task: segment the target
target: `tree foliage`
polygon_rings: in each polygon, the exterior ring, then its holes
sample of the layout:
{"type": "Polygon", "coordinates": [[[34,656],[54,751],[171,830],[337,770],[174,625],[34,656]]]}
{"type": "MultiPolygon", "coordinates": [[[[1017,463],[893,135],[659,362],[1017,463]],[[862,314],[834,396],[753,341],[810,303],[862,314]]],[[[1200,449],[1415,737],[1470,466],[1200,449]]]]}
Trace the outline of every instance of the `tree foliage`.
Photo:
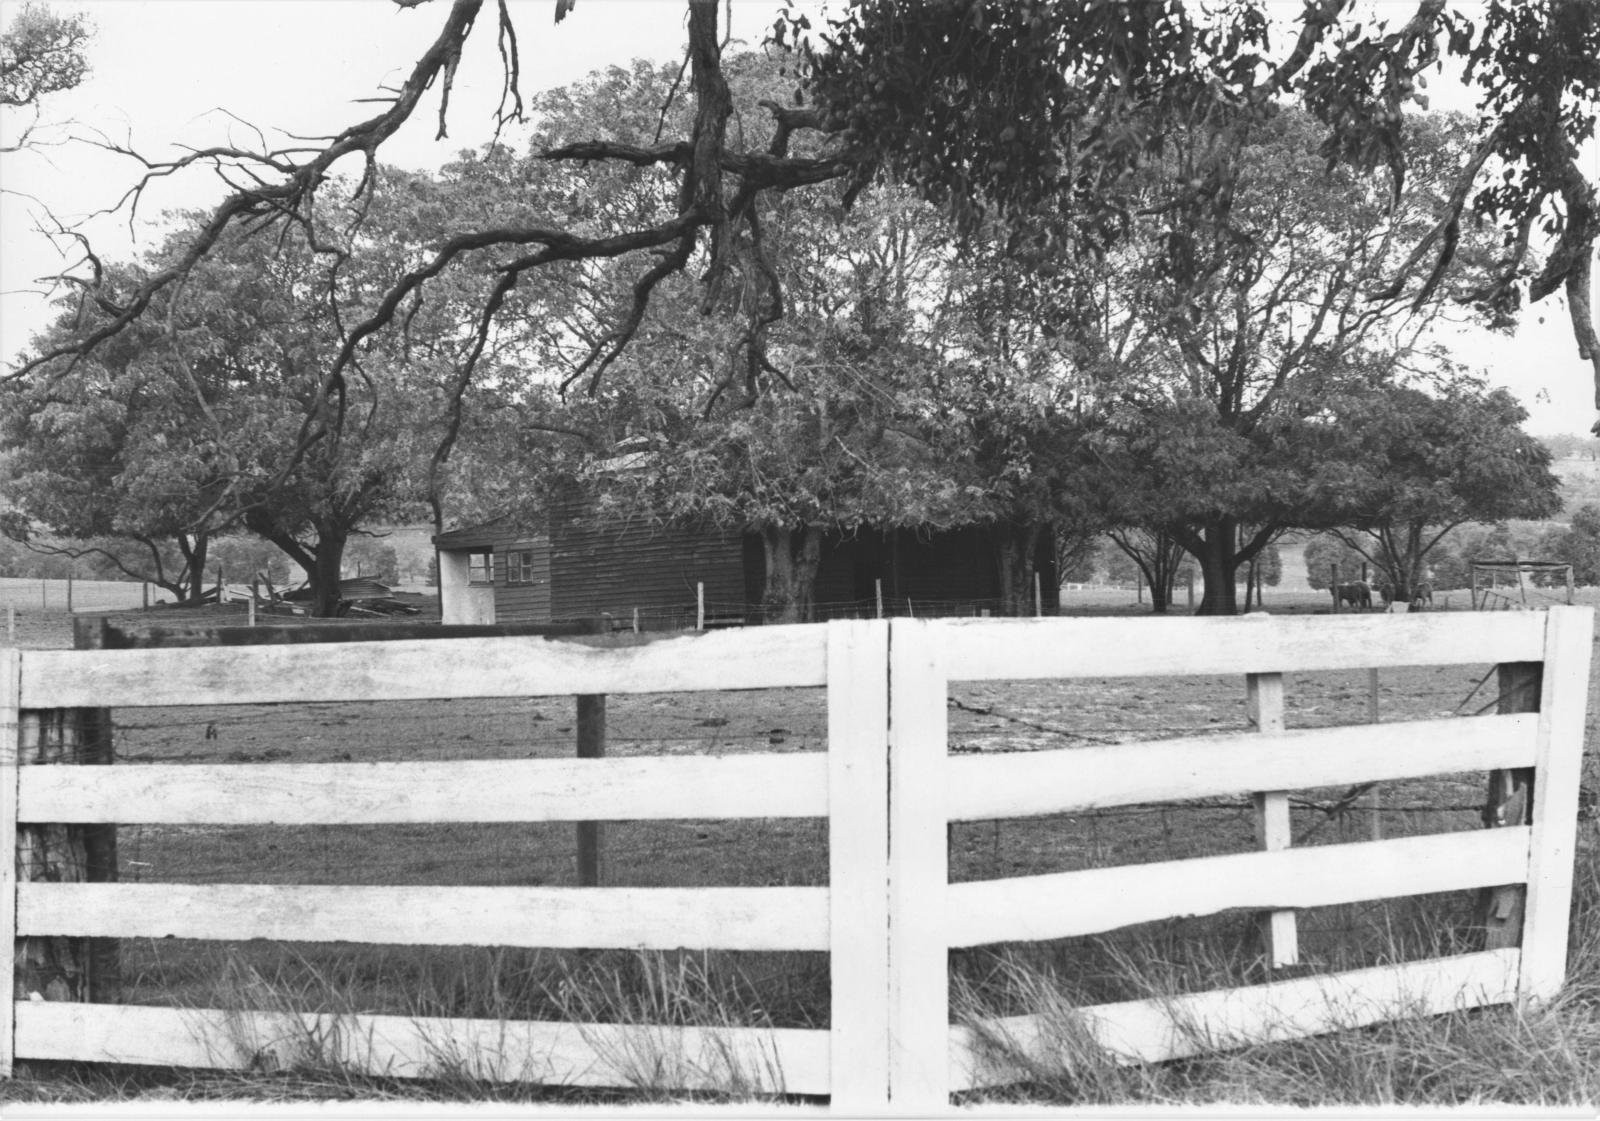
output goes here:
{"type": "MultiPolygon", "coordinates": [[[[1201,155],[1230,180],[1227,208],[1196,207],[1138,223],[1113,254],[1121,289],[1102,317],[1124,325],[1134,344],[1107,370],[1117,471],[1137,482],[1114,520],[1165,532],[1197,559],[1205,578],[1204,613],[1233,613],[1238,570],[1288,526],[1327,527],[1330,441],[1311,418],[1360,364],[1398,362],[1442,306],[1431,302],[1421,314],[1398,293],[1375,297],[1372,291],[1427,232],[1428,208],[1468,149],[1465,122],[1452,118],[1414,122],[1403,133],[1412,173],[1398,194],[1380,190],[1366,177],[1345,168],[1325,169],[1317,123],[1306,114],[1286,109],[1237,134],[1207,125],[1168,136],[1167,151],[1142,174],[1158,180],[1184,173],[1201,155]]],[[[1467,238],[1437,286],[1446,293],[1474,285],[1486,255],[1482,239],[1467,238]]]]}
{"type": "Polygon", "coordinates": [[[1370,560],[1359,551],[1348,545],[1332,532],[1314,534],[1306,542],[1303,553],[1309,585],[1315,590],[1327,590],[1332,582],[1335,564],[1340,584],[1359,580],[1363,571],[1367,572],[1369,579],[1372,575],[1370,560]]]}
{"type": "MultiPolygon", "coordinates": [[[[8,451],[0,467],[11,508],[4,528],[12,538],[67,554],[102,557],[129,576],[157,584],[182,601],[196,600],[204,586],[208,543],[228,519],[217,511],[227,484],[216,445],[199,426],[191,391],[150,357],[163,348],[161,328],[148,321],[119,335],[87,361],[47,378],[5,384],[0,412],[0,437],[8,451]]],[[[74,335],[81,325],[70,311],[57,320],[41,344],[74,335]]],[[[138,285],[138,270],[118,267],[110,271],[109,283],[124,288],[138,285]]]]}
{"type": "Polygon", "coordinates": [[[1537,559],[1568,563],[1573,566],[1574,583],[1589,586],[1600,585],[1600,505],[1589,503],[1573,511],[1569,525],[1551,535],[1537,559]]]}
{"type": "MultiPolygon", "coordinates": [[[[592,135],[548,148],[548,161],[660,170],[671,184],[671,205],[614,233],[591,233],[579,224],[469,216],[433,241],[427,257],[394,279],[384,297],[346,330],[323,391],[328,396],[374,337],[454,268],[478,268],[485,279],[465,381],[513,292],[540,269],[564,263],[626,259],[632,299],[589,348],[585,361],[598,378],[632,340],[660,283],[692,267],[702,280],[701,314],[726,314],[741,332],[728,360],[748,390],[759,390],[768,371],[762,332],[783,314],[784,295],[766,255],[761,199],[818,183],[841,182],[848,197],[880,174],[905,180],[948,208],[966,230],[991,213],[1010,222],[1014,246],[1048,267],[1105,252],[1146,218],[1179,230],[1195,216],[1226,217],[1234,196],[1237,146],[1286,101],[1301,101],[1323,126],[1318,149],[1329,165],[1387,169],[1397,199],[1411,171],[1401,140],[1403,109],[1422,98],[1423,73],[1447,54],[1469,61],[1468,75],[1483,93],[1481,135],[1434,208],[1433,225],[1383,279],[1386,292],[1421,303],[1432,297],[1473,215],[1499,222],[1507,241],[1494,273],[1468,296],[1500,311],[1531,269],[1528,234],[1537,219],[1558,243],[1531,288],[1536,297],[1565,285],[1580,351],[1600,368],[1586,297],[1595,231],[1592,189],[1575,166],[1576,145],[1594,129],[1600,9],[1592,0],[1493,0],[1478,27],[1444,0],[1421,0],[1406,20],[1360,22],[1340,0],[1304,0],[1297,34],[1275,47],[1264,3],[1021,4],[1008,0],[965,0],[911,7],[887,0],[856,0],[812,42],[804,15],[778,21],[775,39],[801,37],[801,86],[792,97],[737,105],[723,60],[717,0],[689,0],[683,121],[643,144],[592,135]],[[1140,168],[1176,158],[1183,166],[1151,183],[1140,168]],[[1199,130],[1223,142],[1188,147],[1174,142],[1199,130]],[[764,142],[741,147],[730,138],[751,134],[765,118],[764,142]],[[802,136],[822,141],[797,152],[802,136]]],[[[451,0],[434,39],[377,114],[336,132],[319,148],[215,147],[148,164],[141,183],[194,167],[216,167],[241,186],[199,227],[185,249],[117,306],[110,322],[71,345],[85,353],[147,311],[155,295],[184,277],[239,223],[312,223],[317,196],[338,160],[353,155],[375,169],[379,147],[438,89],[441,136],[456,67],[484,9],[483,0],[451,0]]],[[[497,0],[492,21],[507,75],[501,122],[521,115],[516,26],[509,0],[497,0]]],[[[306,450],[345,415],[335,411],[302,434],[306,450]]],[[[379,188],[377,175],[360,179],[358,202],[379,188]]]]}
{"type": "MultiPolygon", "coordinates": [[[[371,300],[404,249],[405,214],[369,215],[357,235],[331,211],[311,238],[298,226],[276,239],[232,233],[177,288],[163,291],[154,312],[97,349],[92,361],[49,368],[48,376],[8,384],[6,443],[17,449],[10,465],[20,509],[39,526],[70,537],[117,536],[145,543],[155,565],[160,542],[175,542],[187,562],[180,582],[195,596],[206,573],[205,539],[227,529],[245,529],[281,549],[311,580],[315,613],[334,612],[343,552],[348,539],[370,520],[417,514],[429,489],[427,452],[449,419],[433,410],[450,387],[451,304],[441,300],[411,315],[406,334],[370,354],[326,395],[325,382],[343,322],[371,300]],[[314,427],[325,434],[307,448],[301,440],[314,427]]],[[[85,319],[66,312],[39,346],[43,348],[96,331],[108,314],[95,306],[85,319]]],[[[166,263],[193,231],[179,215],[179,228],[145,267],[116,267],[127,289],[166,263]]],[[[407,197],[398,189],[386,197],[386,208],[407,197]]]]}
{"type": "Polygon", "coordinates": [[[89,68],[85,48],[93,30],[83,15],[58,15],[40,3],[26,3],[0,34],[0,111],[30,110],[32,117],[15,132],[0,139],[0,153],[14,152],[26,146],[33,132],[42,100],[50,95],[76,87],[88,76],[89,68]]]}
{"type": "Polygon", "coordinates": [[[1521,430],[1528,414],[1504,389],[1490,391],[1462,383],[1435,397],[1406,387],[1387,386],[1336,400],[1330,408],[1331,421],[1351,441],[1352,453],[1346,459],[1353,469],[1345,484],[1350,513],[1347,527],[1336,531],[1336,537],[1376,567],[1380,581],[1392,589],[1391,598],[1409,602],[1416,586],[1425,581],[1428,558],[1447,534],[1464,523],[1546,518],[1560,510],[1560,482],[1550,469],[1551,455],[1543,443],[1521,430]]]}
{"type": "MultiPolygon", "coordinates": [[[[1303,0],[1295,35],[1274,39],[1264,1],[1056,4],[971,0],[922,5],[856,0],[822,30],[793,13],[773,29],[795,72],[748,82],[724,51],[717,0],[689,0],[684,68],[653,113],[628,100],[626,114],[572,118],[573,134],[540,133],[537,162],[489,155],[458,172],[505,185],[498,198],[384,174],[378,150],[436,89],[442,138],[452,82],[484,0],[450,0],[435,38],[375,114],[307,147],[211,147],[143,165],[131,201],[153,180],[203,167],[225,174],[232,192],[130,286],[118,290],[91,256],[82,329],[49,341],[16,376],[61,377],[141,320],[149,321],[237,244],[293,244],[333,263],[308,392],[277,434],[291,439],[247,504],[261,525],[286,519],[272,505],[310,476],[346,501],[392,468],[343,455],[383,411],[360,407],[372,374],[423,336],[436,340],[425,371],[431,442],[425,490],[437,513],[474,393],[492,408],[536,401],[497,384],[493,360],[510,344],[561,355],[558,377],[595,394],[632,348],[669,338],[694,359],[667,367],[699,391],[700,416],[760,418],[762,397],[789,393],[809,352],[781,324],[806,322],[806,271],[781,267],[823,205],[801,192],[831,184],[843,205],[869,199],[872,184],[904,183],[949,216],[962,253],[1004,263],[966,291],[973,329],[937,344],[925,401],[966,449],[940,462],[991,481],[997,520],[1025,535],[1097,470],[1117,467],[1130,482],[1112,514],[1172,536],[1201,561],[1208,611],[1232,611],[1236,573],[1287,524],[1318,524],[1333,487],[1317,456],[1331,438],[1314,424],[1320,398],[1409,313],[1426,318],[1448,297],[1504,323],[1524,285],[1535,299],[1565,288],[1579,350],[1600,371],[1588,301],[1595,195],[1574,161],[1600,110],[1600,5],[1591,0],[1492,0],[1476,25],[1446,0],[1420,0],[1403,18],[1360,20],[1342,0],[1303,0]],[[1483,97],[1474,127],[1408,123],[1430,68],[1460,58],[1483,97]],[[562,289],[586,292],[550,330],[524,329],[566,298],[562,289]],[[393,193],[413,204],[406,237],[377,203],[393,193]],[[347,156],[365,164],[354,185],[332,173],[347,156]],[[1536,269],[1534,227],[1555,247],[1536,269]],[[976,385],[997,407],[971,411],[976,385]]],[[[508,0],[490,8],[507,79],[500,123],[521,116],[516,25],[508,0]]],[[[247,472],[221,456],[228,496],[244,495],[247,472]]],[[[518,437],[566,422],[524,413],[518,437]]],[[[681,395],[670,409],[640,397],[645,408],[687,422],[681,395]]],[[[587,100],[617,87],[602,77],[587,100]]]]}
{"type": "MultiPolygon", "coordinates": [[[[1321,124],[1318,149],[1330,169],[1342,165],[1359,174],[1385,167],[1391,196],[1398,200],[1415,170],[1406,145],[1406,109],[1427,104],[1427,74],[1454,55],[1480,94],[1477,134],[1434,204],[1427,231],[1371,285],[1374,291],[1421,306],[1434,296],[1456,253],[1468,216],[1497,224],[1504,247],[1488,276],[1458,297],[1502,319],[1517,305],[1524,280],[1534,301],[1565,286],[1579,355],[1594,364],[1600,403],[1600,362],[1589,299],[1592,247],[1596,239],[1595,190],[1577,164],[1578,146],[1594,135],[1600,85],[1600,7],[1591,0],[1491,0],[1479,26],[1446,0],[1421,0],[1405,20],[1361,22],[1347,2],[1306,0],[1287,49],[1274,50],[1268,11],[1258,2],[1211,7],[1182,3],[1052,5],[989,0],[908,7],[890,0],[860,0],[806,45],[813,97],[855,158],[857,182],[871,169],[912,182],[964,224],[992,211],[1016,222],[1020,250],[1039,256],[1101,252],[1150,218],[1178,235],[1197,215],[1214,224],[1234,205],[1239,145],[1287,102],[1299,102],[1321,124]],[[1536,220],[1557,246],[1534,276],[1529,234],[1536,220]],[[1177,165],[1152,198],[1138,173],[1154,161],[1177,165]],[[1042,214],[1058,220],[1044,235],[1027,225],[1042,214]],[[1212,139],[1202,147],[1185,143],[1199,129],[1212,139]]],[[[791,17],[789,28],[804,35],[801,17],[791,17]]]]}

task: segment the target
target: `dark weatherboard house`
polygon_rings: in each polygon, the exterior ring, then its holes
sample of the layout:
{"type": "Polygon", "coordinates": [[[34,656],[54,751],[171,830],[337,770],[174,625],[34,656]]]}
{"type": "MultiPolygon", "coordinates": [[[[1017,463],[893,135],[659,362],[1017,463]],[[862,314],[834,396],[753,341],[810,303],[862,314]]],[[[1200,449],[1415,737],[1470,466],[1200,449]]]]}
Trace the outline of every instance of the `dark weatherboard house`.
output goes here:
{"type": "MultiPolygon", "coordinates": [[[[438,550],[442,614],[445,623],[541,622],[610,616],[616,628],[673,629],[695,625],[701,587],[707,620],[714,624],[761,622],[765,574],[763,546],[760,535],[645,521],[584,517],[560,506],[544,527],[532,528],[504,519],[444,532],[433,539],[438,550]]],[[[1000,597],[999,571],[990,537],[982,527],[942,531],[862,529],[851,534],[831,533],[824,536],[814,592],[816,618],[875,615],[881,592],[885,614],[974,614],[997,607],[1000,597]]],[[[1059,602],[1052,547],[1045,534],[1037,559],[1044,610],[1052,613],[1059,602]]]]}

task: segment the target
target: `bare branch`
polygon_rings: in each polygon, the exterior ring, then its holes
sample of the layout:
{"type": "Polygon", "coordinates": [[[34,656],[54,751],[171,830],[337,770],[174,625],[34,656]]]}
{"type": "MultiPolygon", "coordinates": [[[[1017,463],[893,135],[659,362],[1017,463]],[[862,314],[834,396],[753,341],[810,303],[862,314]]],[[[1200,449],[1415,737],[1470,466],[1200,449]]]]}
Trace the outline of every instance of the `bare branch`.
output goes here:
{"type": "Polygon", "coordinates": [[[307,161],[298,163],[281,152],[254,153],[232,148],[205,149],[162,164],[143,161],[151,169],[133,190],[136,195],[153,176],[170,174],[199,162],[227,159],[268,169],[284,177],[278,184],[237,192],[221,204],[174,263],[150,276],[110,321],[75,343],[54,349],[33,359],[10,377],[22,376],[45,362],[67,356],[76,361],[144,313],[155,296],[193,268],[213,248],[232,224],[276,210],[307,208],[334,163],[348,154],[363,153],[371,159],[379,145],[392,136],[411,115],[426,90],[443,74],[446,90],[482,0],[455,0],[441,32],[420,59],[385,112],[344,130],[307,161]]]}

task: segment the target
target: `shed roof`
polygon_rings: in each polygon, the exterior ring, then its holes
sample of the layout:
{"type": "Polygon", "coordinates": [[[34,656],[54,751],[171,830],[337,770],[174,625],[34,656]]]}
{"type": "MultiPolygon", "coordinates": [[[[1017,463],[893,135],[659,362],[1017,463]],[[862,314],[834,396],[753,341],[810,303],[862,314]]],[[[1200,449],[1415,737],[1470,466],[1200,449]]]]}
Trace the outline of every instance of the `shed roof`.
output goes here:
{"type": "Polygon", "coordinates": [[[469,548],[476,545],[489,545],[499,543],[518,536],[532,536],[541,531],[520,524],[507,514],[494,519],[450,530],[434,535],[431,540],[437,549],[456,549],[469,548]]]}

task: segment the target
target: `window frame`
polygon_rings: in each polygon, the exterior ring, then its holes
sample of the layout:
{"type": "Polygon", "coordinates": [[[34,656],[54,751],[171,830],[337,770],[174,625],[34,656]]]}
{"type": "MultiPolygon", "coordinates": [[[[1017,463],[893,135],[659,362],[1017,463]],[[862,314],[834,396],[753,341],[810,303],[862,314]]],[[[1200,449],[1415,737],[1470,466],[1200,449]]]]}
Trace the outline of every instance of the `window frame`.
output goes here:
{"type": "Polygon", "coordinates": [[[535,560],[533,549],[518,549],[510,551],[506,554],[506,584],[511,585],[530,585],[536,582],[534,574],[535,560]]]}

